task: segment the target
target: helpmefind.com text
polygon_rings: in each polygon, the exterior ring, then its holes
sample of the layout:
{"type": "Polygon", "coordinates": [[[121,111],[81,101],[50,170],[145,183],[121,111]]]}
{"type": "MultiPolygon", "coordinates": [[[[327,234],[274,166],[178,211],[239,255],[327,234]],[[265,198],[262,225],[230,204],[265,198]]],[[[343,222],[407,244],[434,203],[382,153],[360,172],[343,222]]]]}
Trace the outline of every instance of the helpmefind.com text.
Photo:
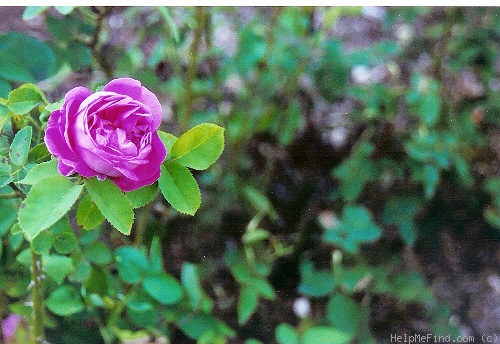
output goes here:
{"type": "Polygon", "coordinates": [[[391,334],[390,339],[390,343],[409,343],[407,344],[416,343],[480,343],[496,343],[498,338],[496,334],[483,334],[480,338],[476,338],[473,336],[452,336],[451,334],[445,335],[437,335],[428,333],[430,334],[403,334],[399,335],[395,334],[391,334]]]}

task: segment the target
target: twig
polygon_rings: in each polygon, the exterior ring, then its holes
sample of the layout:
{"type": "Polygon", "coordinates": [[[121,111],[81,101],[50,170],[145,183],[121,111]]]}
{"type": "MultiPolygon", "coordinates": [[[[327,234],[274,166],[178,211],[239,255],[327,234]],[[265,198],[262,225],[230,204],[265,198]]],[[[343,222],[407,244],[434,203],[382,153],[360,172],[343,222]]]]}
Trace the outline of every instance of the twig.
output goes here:
{"type": "Polygon", "coordinates": [[[45,308],[43,292],[44,288],[43,283],[44,278],[42,263],[42,257],[31,249],[31,263],[32,287],[31,291],[33,308],[32,314],[31,335],[31,344],[41,344],[45,343],[44,318],[45,308]]]}
{"type": "Polygon", "coordinates": [[[6,198],[21,198],[25,199],[26,198],[26,194],[20,189],[19,188],[14,182],[10,182],[8,185],[14,190],[14,197],[3,197],[6,198]]]}
{"type": "Polygon", "coordinates": [[[103,25],[104,20],[112,11],[112,7],[104,7],[104,9],[99,11],[97,15],[96,22],[96,26],[92,37],[88,45],[91,50],[92,54],[99,65],[106,75],[107,79],[113,79],[113,73],[110,65],[106,61],[102,52],[98,49],[99,37],[101,33],[103,25]]]}

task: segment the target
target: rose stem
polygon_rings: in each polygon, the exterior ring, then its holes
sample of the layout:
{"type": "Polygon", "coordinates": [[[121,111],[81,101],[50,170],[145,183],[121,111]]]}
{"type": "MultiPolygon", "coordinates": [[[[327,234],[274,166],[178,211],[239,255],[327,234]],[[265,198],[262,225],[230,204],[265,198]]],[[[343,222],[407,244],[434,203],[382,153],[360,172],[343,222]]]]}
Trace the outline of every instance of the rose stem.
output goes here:
{"type": "MultiPolygon", "coordinates": [[[[43,280],[44,276],[43,272],[42,259],[41,255],[36,253],[31,248],[31,279],[32,281],[31,286],[32,306],[33,308],[32,313],[31,336],[30,344],[41,344],[45,343],[44,318],[45,313],[43,280]]],[[[13,195],[19,198],[25,199],[27,195],[12,182],[8,184],[14,191],[13,195]]]]}
{"type": "Polygon", "coordinates": [[[38,254],[31,250],[31,263],[32,285],[32,290],[31,288],[33,311],[32,310],[31,340],[31,344],[40,344],[45,343],[44,318],[45,308],[43,296],[43,283],[44,275],[42,269],[42,258],[40,254],[38,254]]]}
{"type": "Polygon", "coordinates": [[[144,235],[148,222],[148,218],[151,211],[154,200],[153,200],[141,208],[138,212],[138,218],[136,223],[134,243],[135,247],[139,247],[143,244],[144,240],[144,235]]]}
{"type": "Polygon", "coordinates": [[[196,67],[199,49],[204,28],[205,13],[203,7],[196,7],[196,19],[197,25],[194,34],[194,38],[191,44],[190,49],[190,59],[187,73],[185,98],[183,111],[179,120],[179,125],[181,133],[184,133],[188,129],[190,121],[191,113],[191,109],[193,101],[192,87],[192,83],[195,77],[196,67]]]}

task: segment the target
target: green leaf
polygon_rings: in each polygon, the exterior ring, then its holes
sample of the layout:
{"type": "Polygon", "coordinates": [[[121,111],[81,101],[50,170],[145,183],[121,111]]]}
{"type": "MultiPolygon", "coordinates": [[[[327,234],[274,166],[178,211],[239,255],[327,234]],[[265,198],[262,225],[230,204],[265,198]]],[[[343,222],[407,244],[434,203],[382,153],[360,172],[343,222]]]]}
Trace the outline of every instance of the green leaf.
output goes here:
{"type": "Polygon", "coordinates": [[[49,6],[27,6],[24,11],[22,17],[25,21],[32,19],[36,17],[41,13],[45,11],[49,6]]]}
{"type": "Polygon", "coordinates": [[[81,252],[74,252],[72,256],[72,261],[74,268],[70,276],[69,275],[70,280],[74,282],[78,282],[82,283],[83,281],[87,279],[90,274],[91,270],[91,266],[89,262],[84,258],[81,252]]]}
{"type": "MultiPolygon", "coordinates": [[[[1,79],[0,80],[0,97],[7,98],[12,89],[11,85],[8,81],[1,79]]],[[[2,127],[1,121],[2,122],[1,117],[2,119],[2,115],[0,113],[0,132],[2,127]]]]}
{"type": "Polygon", "coordinates": [[[497,209],[487,208],[483,210],[483,215],[485,219],[490,225],[499,229],[500,229],[500,211],[497,209]]]}
{"type": "MultiPolygon", "coordinates": [[[[64,256],[55,254],[52,255],[44,253],[42,256],[42,263],[43,269],[47,275],[54,280],[57,284],[61,284],[66,276],[70,273],[73,267],[72,264],[72,258],[64,256]]],[[[29,268],[31,264],[31,253],[29,248],[22,251],[16,258],[16,260],[25,266],[29,268]]]]}
{"type": "Polygon", "coordinates": [[[344,208],[342,219],[333,226],[325,231],[324,238],[325,241],[342,246],[347,251],[351,253],[356,253],[358,249],[359,244],[374,241],[381,235],[382,231],[372,220],[370,212],[364,206],[353,206],[349,205],[344,208]]]}
{"type": "Polygon", "coordinates": [[[57,252],[63,254],[69,253],[75,249],[77,242],[76,237],[74,232],[73,234],[73,228],[70,223],[68,216],[65,216],[55,223],[49,230],[52,235],[52,245],[57,252]]]}
{"type": "Polygon", "coordinates": [[[1,132],[5,124],[10,119],[13,114],[12,114],[7,106],[0,104],[0,132],[1,132]]]}
{"type": "Polygon", "coordinates": [[[17,213],[17,206],[14,200],[0,200],[0,238],[16,223],[17,213]]]}
{"type": "Polygon", "coordinates": [[[90,49],[86,45],[81,42],[77,40],[72,40],[69,44],[67,48],[67,52],[66,57],[67,55],[68,62],[72,70],[77,71],[81,71],[86,68],[90,66],[92,62],[92,55],[90,49]]]}
{"type": "Polygon", "coordinates": [[[38,144],[31,149],[28,155],[28,162],[31,163],[40,163],[49,160],[51,155],[47,148],[45,143],[43,142],[39,144],[38,144]]]}
{"type": "Polygon", "coordinates": [[[48,309],[52,312],[57,315],[64,316],[68,316],[82,311],[84,306],[79,294],[76,288],[72,286],[68,285],[64,285],[52,292],[46,301],[46,305],[48,309]]]}
{"type": "Polygon", "coordinates": [[[196,181],[188,169],[176,161],[170,161],[161,166],[161,175],[158,182],[159,182],[160,189],[165,198],[174,208],[180,212],[194,215],[201,203],[201,197],[197,182],[196,181]]]}
{"type": "MultiPolygon", "coordinates": [[[[16,233],[15,235],[13,231],[9,236],[9,242],[10,246],[13,251],[18,251],[20,248],[24,240],[24,236],[23,233],[16,233]]],[[[17,224],[15,224],[14,223],[13,228],[16,227],[17,224]]]]}
{"type": "Polygon", "coordinates": [[[55,9],[60,13],[64,15],[66,15],[72,12],[74,8],[74,6],[55,6],[55,9]]]}
{"type": "Polygon", "coordinates": [[[426,164],[423,169],[423,178],[425,189],[425,197],[428,199],[432,198],[435,192],[437,186],[439,182],[440,176],[439,169],[433,165],[427,164],[426,164]]]}
{"type": "Polygon", "coordinates": [[[91,196],[93,201],[104,216],[117,230],[126,235],[130,234],[134,218],[132,206],[129,201],[122,192],[113,182],[108,179],[100,181],[95,178],[85,179],[85,183],[87,190],[91,196]]]}
{"type": "Polygon", "coordinates": [[[258,303],[258,294],[256,288],[246,286],[242,288],[239,295],[237,308],[238,312],[238,324],[244,324],[248,320],[253,313],[257,307],[258,303]]]}
{"type": "Polygon", "coordinates": [[[151,303],[147,302],[144,297],[138,297],[137,299],[133,299],[127,302],[127,314],[134,325],[141,327],[154,327],[158,320],[158,313],[151,303]]]}
{"type": "Polygon", "coordinates": [[[161,272],[163,269],[162,255],[160,243],[158,236],[154,236],[151,243],[150,252],[151,266],[151,270],[154,272],[161,272]]]}
{"type": "Polygon", "coordinates": [[[77,242],[77,239],[75,235],[72,231],[65,231],[65,232],[54,234],[52,240],[52,244],[54,248],[57,252],[62,254],[66,254],[74,250],[76,246],[77,242]]]}
{"type": "Polygon", "coordinates": [[[0,155],[0,176],[10,176],[12,168],[12,167],[7,158],[0,155]]]}
{"type": "Polygon", "coordinates": [[[38,233],[54,224],[63,216],[67,213],[79,196],[84,185],[77,185],[73,186],[72,182],[63,176],[54,176],[45,178],[43,183],[39,183],[33,186],[30,191],[19,212],[19,223],[28,240],[31,241],[38,233]]]}
{"type": "Polygon", "coordinates": [[[297,332],[294,327],[293,327],[287,323],[281,323],[276,327],[275,332],[275,337],[278,344],[298,344],[299,342],[299,336],[297,332]]]}
{"type": "Polygon", "coordinates": [[[415,271],[408,272],[402,273],[396,276],[391,286],[391,291],[400,301],[407,302],[416,302],[429,303],[434,302],[434,297],[431,289],[427,286],[424,278],[419,272],[415,271]]]}
{"type": "Polygon", "coordinates": [[[325,53],[324,57],[319,65],[315,69],[313,75],[315,83],[322,96],[326,98],[329,101],[333,101],[344,94],[349,80],[349,69],[347,63],[344,59],[342,49],[342,42],[336,39],[332,40],[326,41],[324,49],[325,53]]]}
{"type": "Polygon", "coordinates": [[[264,279],[255,279],[252,284],[252,285],[258,292],[261,295],[265,298],[271,300],[275,299],[276,295],[274,289],[268,281],[264,279]]]}
{"type": "MultiPolygon", "coordinates": [[[[223,324],[219,321],[213,317],[207,314],[202,314],[190,313],[180,318],[178,322],[179,328],[189,337],[193,339],[199,339],[198,343],[202,343],[201,339],[206,333],[213,332],[224,332],[220,329],[223,324]]],[[[207,343],[213,343],[211,340],[207,343]]]]}
{"type": "Polygon", "coordinates": [[[133,208],[139,208],[147,204],[153,200],[157,194],[158,188],[156,184],[150,184],[152,185],[145,186],[130,192],[125,192],[125,195],[132,205],[133,208]]]}
{"type": "Polygon", "coordinates": [[[172,148],[177,139],[177,137],[169,133],[158,130],[157,132],[160,139],[163,143],[167,151],[167,157],[170,155],[172,148]]]}
{"type": "Polygon", "coordinates": [[[45,96],[38,86],[31,84],[23,84],[18,88],[10,92],[7,103],[8,108],[15,114],[23,115],[29,112],[41,102],[46,102],[45,96]]]}
{"type": "Polygon", "coordinates": [[[315,326],[307,329],[304,333],[302,339],[302,344],[348,344],[352,337],[351,335],[331,327],[321,326],[315,326]]]}
{"type": "Polygon", "coordinates": [[[150,264],[144,252],[134,247],[128,246],[124,246],[119,248],[115,251],[116,257],[117,267],[120,278],[124,281],[131,284],[135,284],[141,281],[141,280],[145,274],[150,272],[150,264]]]}
{"type": "Polygon", "coordinates": [[[49,77],[55,72],[55,56],[51,49],[44,43],[33,37],[20,33],[14,32],[10,32],[0,37],[0,72],[0,76],[10,81],[23,82],[33,82],[40,81],[49,77]]]}
{"type": "Polygon", "coordinates": [[[57,284],[61,284],[66,276],[70,273],[73,268],[72,262],[71,258],[66,256],[54,254],[50,255],[44,253],[42,256],[43,267],[48,276],[52,278],[57,284]]]}
{"type": "Polygon", "coordinates": [[[294,137],[295,133],[300,126],[302,121],[302,117],[301,115],[299,102],[297,100],[289,104],[287,111],[287,115],[281,129],[278,133],[280,142],[281,144],[286,145],[290,144],[294,137]]]}
{"type": "Polygon", "coordinates": [[[341,294],[337,294],[330,299],[327,305],[327,312],[326,317],[330,324],[334,326],[337,329],[349,334],[354,335],[358,332],[358,323],[360,318],[360,314],[358,305],[349,298],[341,294]]]}
{"type": "Polygon", "coordinates": [[[163,6],[158,8],[160,14],[166,22],[176,43],[180,42],[179,32],[176,24],[170,13],[169,8],[163,6]]]}
{"type": "Polygon", "coordinates": [[[244,344],[263,344],[262,342],[256,339],[252,338],[245,340],[244,344]]]}
{"type": "Polygon", "coordinates": [[[48,231],[42,231],[33,239],[31,243],[31,247],[33,251],[39,254],[46,253],[49,251],[52,246],[52,236],[50,232],[48,231]]]}
{"type": "Polygon", "coordinates": [[[259,191],[253,187],[248,185],[243,190],[244,194],[248,200],[252,205],[258,212],[262,212],[270,215],[272,219],[277,219],[278,215],[276,211],[273,207],[269,199],[263,194],[259,191]]]}
{"type": "Polygon", "coordinates": [[[213,163],[215,162],[222,152],[224,147],[224,129],[214,124],[204,123],[192,128],[177,139],[172,147],[171,153],[171,157],[184,166],[199,170],[203,170],[207,168],[213,163]]]}
{"type": "Polygon", "coordinates": [[[299,286],[298,290],[305,295],[313,297],[319,297],[327,295],[334,289],[335,285],[335,280],[331,271],[327,270],[315,270],[311,262],[301,263],[300,269],[301,277],[301,282],[299,286]]]}
{"type": "Polygon", "coordinates": [[[369,181],[376,179],[378,175],[378,170],[370,157],[374,149],[373,145],[368,142],[362,141],[356,145],[350,156],[337,167],[333,170],[333,176],[341,180],[340,190],[343,197],[346,201],[353,201],[357,199],[363,189],[364,185],[369,181]]]}
{"type": "Polygon", "coordinates": [[[152,297],[157,301],[163,304],[174,304],[178,302],[183,296],[182,287],[176,279],[169,275],[165,273],[150,275],[145,278],[143,282],[143,286],[145,291],[152,297]]]}
{"type": "Polygon", "coordinates": [[[248,265],[242,262],[237,262],[239,263],[231,264],[230,268],[235,278],[239,283],[244,284],[252,284],[254,277],[251,270],[248,265]]]}
{"type": "Polygon", "coordinates": [[[11,145],[11,149],[9,151],[9,156],[12,163],[18,166],[23,166],[27,161],[27,159],[31,142],[32,132],[32,128],[29,126],[27,126],[22,129],[18,131],[14,137],[13,141],[11,145]]]}
{"type": "Polygon", "coordinates": [[[493,177],[489,177],[486,181],[484,185],[484,190],[491,194],[493,199],[493,201],[496,205],[500,207],[500,176],[495,176],[493,177]]]}
{"type": "Polygon", "coordinates": [[[0,188],[2,188],[8,184],[13,181],[13,177],[11,176],[0,176],[0,188]]]}
{"type": "Polygon", "coordinates": [[[441,102],[439,95],[431,94],[422,96],[418,104],[418,114],[425,124],[430,125],[435,124],[439,117],[441,102]]]}
{"type": "Polygon", "coordinates": [[[393,197],[388,202],[385,207],[383,214],[383,218],[384,222],[397,225],[401,236],[406,244],[410,246],[414,244],[416,236],[416,229],[413,220],[415,215],[421,207],[421,203],[419,199],[415,197],[393,197]]]}
{"type": "Polygon", "coordinates": [[[270,237],[272,235],[266,230],[260,229],[256,228],[258,229],[251,230],[247,230],[243,236],[242,237],[242,241],[247,244],[257,243],[270,237]]]}
{"type": "Polygon", "coordinates": [[[45,178],[55,176],[60,176],[57,165],[57,160],[50,160],[52,161],[42,163],[37,165],[31,169],[23,179],[19,182],[23,184],[28,184],[32,185],[36,184],[45,178]]]}
{"type": "Polygon", "coordinates": [[[86,246],[83,250],[84,256],[91,262],[98,265],[105,265],[109,264],[112,260],[112,253],[110,249],[106,245],[100,241],[95,241],[86,246]]]}
{"type": "Polygon", "coordinates": [[[106,273],[101,267],[92,266],[88,278],[84,281],[84,285],[87,290],[87,293],[90,294],[94,293],[96,294],[105,295],[108,287],[108,282],[106,273]]]}
{"type": "Polygon", "coordinates": [[[92,198],[89,194],[86,194],[80,201],[78,205],[76,214],[77,224],[83,228],[87,230],[94,229],[102,223],[105,218],[97,207],[92,198]]]}
{"type": "Polygon", "coordinates": [[[191,305],[195,310],[199,307],[204,294],[200,282],[196,265],[192,264],[193,263],[184,262],[182,267],[181,274],[181,281],[187,293],[191,305]]]}

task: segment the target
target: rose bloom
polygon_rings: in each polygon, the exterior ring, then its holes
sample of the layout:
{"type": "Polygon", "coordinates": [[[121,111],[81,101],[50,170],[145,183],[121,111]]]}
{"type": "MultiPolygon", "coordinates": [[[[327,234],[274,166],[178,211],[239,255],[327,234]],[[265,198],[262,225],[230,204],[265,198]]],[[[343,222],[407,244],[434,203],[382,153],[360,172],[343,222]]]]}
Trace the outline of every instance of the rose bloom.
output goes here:
{"type": "Polygon", "coordinates": [[[120,78],[110,81],[101,91],[93,93],[84,87],[75,87],[66,94],[62,108],[52,112],[49,118],[45,135],[45,142],[50,153],[58,158],[58,171],[66,177],[75,173],[88,178],[96,176],[100,181],[109,178],[123,191],[131,191],[154,182],[160,177],[160,166],[166,155],[166,150],[156,131],[162,121],[162,108],[156,96],[138,81],[130,78],[120,78]]]}

